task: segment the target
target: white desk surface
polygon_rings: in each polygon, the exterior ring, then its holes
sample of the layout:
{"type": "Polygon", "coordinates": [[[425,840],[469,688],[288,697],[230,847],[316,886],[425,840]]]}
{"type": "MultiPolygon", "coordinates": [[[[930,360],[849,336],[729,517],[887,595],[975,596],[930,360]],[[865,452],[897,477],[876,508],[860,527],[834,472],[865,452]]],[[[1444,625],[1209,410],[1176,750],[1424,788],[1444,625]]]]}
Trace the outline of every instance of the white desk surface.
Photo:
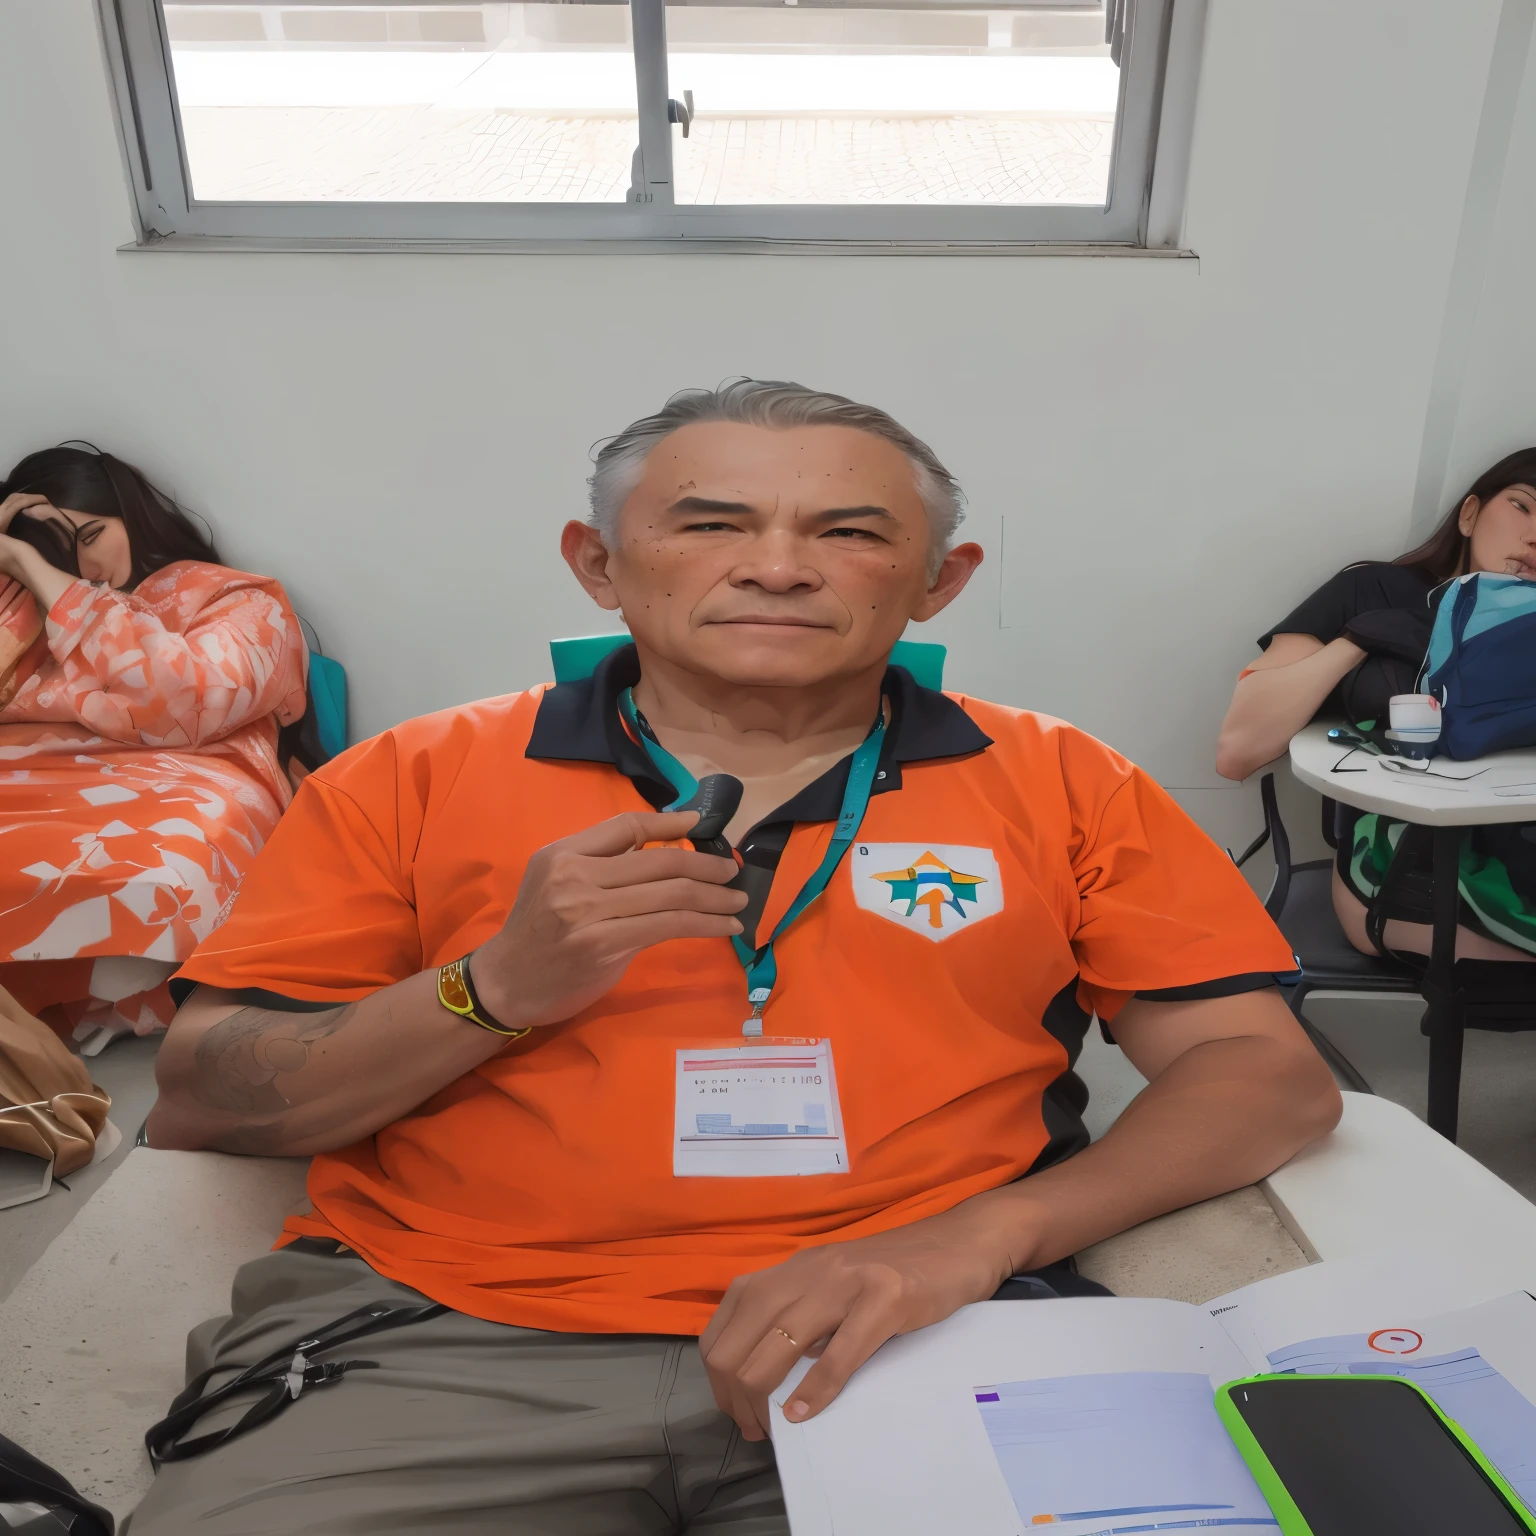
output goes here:
{"type": "Polygon", "coordinates": [[[1438,757],[1429,761],[1427,772],[1388,768],[1389,759],[1327,740],[1327,722],[1314,722],[1292,738],[1288,752],[1295,777],[1329,797],[1355,807],[1419,825],[1450,826],[1536,821],[1536,749],[1507,751],[1464,763],[1438,757]]]}
{"type": "Polygon", "coordinates": [[[1536,1288],[1536,1206],[1459,1148],[1434,1132],[1404,1107],[1381,1097],[1345,1092],[1343,1118],[1334,1132],[1305,1149],[1261,1184],[1280,1217],[1309,1256],[1327,1260],[1367,1256],[1412,1247],[1467,1257],[1469,1264],[1499,1269],[1509,1289],[1536,1288]]]}
{"type": "MultiPolygon", "coordinates": [[[[151,1480],[140,1437],[181,1388],[184,1334],[203,1318],[226,1311],[234,1268],[268,1249],[283,1217],[302,1193],[305,1163],[137,1148],[0,1306],[0,1427],[120,1515],[132,1508],[151,1480]]],[[[1402,1108],[1382,1098],[1346,1093],[1342,1124],[1259,1186],[1308,1256],[1329,1260],[1418,1248],[1464,1256],[1481,1282],[1536,1290],[1536,1206],[1402,1108]]]]}

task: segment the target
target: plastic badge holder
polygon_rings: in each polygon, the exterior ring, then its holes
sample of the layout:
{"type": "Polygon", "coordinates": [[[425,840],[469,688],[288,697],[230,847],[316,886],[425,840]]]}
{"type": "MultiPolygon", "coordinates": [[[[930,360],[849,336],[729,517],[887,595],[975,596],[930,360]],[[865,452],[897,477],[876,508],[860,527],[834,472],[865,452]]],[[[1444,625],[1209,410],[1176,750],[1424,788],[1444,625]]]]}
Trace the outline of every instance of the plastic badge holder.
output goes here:
{"type": "MultiPolygon", "coordinates": [[[[1250,1385],[1298,1384],[1341,1379],[1291,1374],[1264,1374],[1231,1381],[1216,1391],[1215,1403],[1218,1415],[1271,1508],[1283,1536],[1316,1536],[1313,1530],[1245,1420],[1232,1395],[1250,1385]]],[[[1352,1382],[1388,1382],[1415,1392],[1507,1506],[1514,1526],[1536,1534],[1536,1521],[1524,1502],[1457,1422],[1444,1413],[1432,1397],[1412,1381],[1397,1375],[1360,1374],[1342,1378],[1352,1382]]]]}

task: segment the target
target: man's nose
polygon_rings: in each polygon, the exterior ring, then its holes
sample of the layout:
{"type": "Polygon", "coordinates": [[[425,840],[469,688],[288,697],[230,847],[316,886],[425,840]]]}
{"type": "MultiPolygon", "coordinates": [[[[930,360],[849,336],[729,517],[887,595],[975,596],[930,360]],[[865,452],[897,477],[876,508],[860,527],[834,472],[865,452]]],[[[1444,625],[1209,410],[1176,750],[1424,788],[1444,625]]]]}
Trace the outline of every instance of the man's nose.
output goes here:
{"type": "Polygon", "coordinates": [[[735,585],[755,585],[769,592],[782,593],[800,588],[815,589],[822,584],[821,575],[807,559],[802,540],[786,530],[771,530],[756,538],[733,569],[731,579],[735,585]]]}

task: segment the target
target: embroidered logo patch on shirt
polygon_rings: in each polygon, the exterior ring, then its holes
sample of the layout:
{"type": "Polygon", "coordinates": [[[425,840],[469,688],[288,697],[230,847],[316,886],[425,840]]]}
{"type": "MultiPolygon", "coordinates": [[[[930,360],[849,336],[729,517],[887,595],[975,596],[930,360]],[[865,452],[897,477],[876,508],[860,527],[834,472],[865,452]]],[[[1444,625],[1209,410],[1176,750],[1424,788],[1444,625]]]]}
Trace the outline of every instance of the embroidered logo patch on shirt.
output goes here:
{"type": "Polygon", "coordinates": [[[850,868],[857,905],[907,927],[936,942],[950,937],[1003,909],[1003,894],[997,862],[990,849],[926,843],[860,843],[851,849],[850,868]]]}

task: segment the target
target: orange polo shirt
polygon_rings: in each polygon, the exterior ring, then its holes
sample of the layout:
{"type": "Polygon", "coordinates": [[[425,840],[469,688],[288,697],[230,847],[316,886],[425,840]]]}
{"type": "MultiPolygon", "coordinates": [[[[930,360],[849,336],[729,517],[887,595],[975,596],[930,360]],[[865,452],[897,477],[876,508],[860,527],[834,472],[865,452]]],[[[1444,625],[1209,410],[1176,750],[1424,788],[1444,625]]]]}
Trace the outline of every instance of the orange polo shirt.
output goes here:
{"type": "MultiPolygon", "coordinates": [[[[769,1033],[831,1040],[850,1170],[801,1177],[685,1178],[673,1176],[673,1075],[678,1048],[738,1039],[746,1007],[744,971],[728,940],[677,940],[640,953],[614,990],[563,1025],[535,1030],[371,1138],[313,1159],[308,1188],[314,1212],[287,1220],[284,1237],[334,1237],[381,1272],[485,1320],[563,1331],[698,1334],[730,1281],[814,1245],[895,1229],[1056,1162],[1084,1146],[1084,1087],[1071,1071],[1093,1009],[1108,1021],[1131,994],[1216,995],[1264,985],[1293,966],[1291,951],[1228,858],[1143,773],[1101,743],[1052,718],[922,689],[895,667],[886,682],[893,709],[875,788],[856,842],[825,891],[776,944],[780,977],[766,1016],[769,1033]]],[[[411,721],[355,748],[309,777],[245,880],[232,913],[177,978],[314,1004],[352,1000],[470,952],[503,925],[533,852],[603,819],[672,798],[618,719],[617,691],[636,677],[634,648],[625,648],[588,680],[482,702],[411,721]]],[[[827,849],[848,771],[847,759],[741,840],[757,933],[769,933],[827,849]]]]}

